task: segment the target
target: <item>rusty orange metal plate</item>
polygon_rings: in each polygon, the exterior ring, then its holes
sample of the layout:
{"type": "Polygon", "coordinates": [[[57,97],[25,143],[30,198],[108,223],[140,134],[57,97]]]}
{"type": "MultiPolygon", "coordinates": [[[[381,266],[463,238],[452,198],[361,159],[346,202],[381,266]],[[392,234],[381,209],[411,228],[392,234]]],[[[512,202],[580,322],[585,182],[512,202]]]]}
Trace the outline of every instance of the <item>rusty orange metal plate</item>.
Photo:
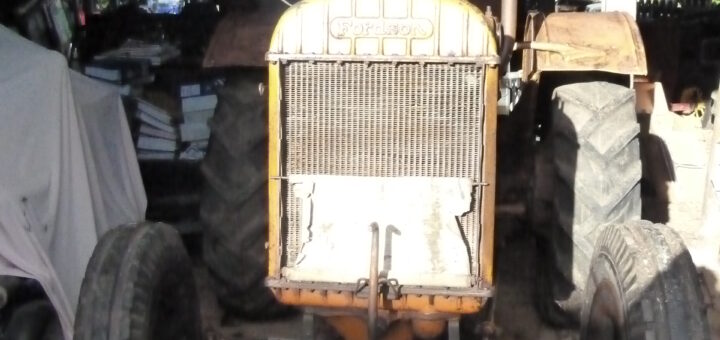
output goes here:
{"type": "Polygon", "coordinates": [[[536,58],[534,72],[551,71],[603,71],[623,74],[646,75],[647,71],[646,57],[642,39],[638,27],[632,18],[628,14],[617,12],[606,13],[554,13],[547,16],[535,36],[533,41],[536,58]]]}
{"type": "MultiPolygon", "coordinates": [[[[403,295],[397,300],[388,300],[378,297],[378,307],[383,310],[420,312],[429,315],[440,313],[445,314],[468,314],[480,312],[487,299],[468,297],[413,295],[403,295]]],[[[292,305],[337,308],[348,308],[366,310],[368,306],[368,299],[359,297],[349,292],[315,291],[303,289],[271,289],[279,301],[285,304],[292,305]]]]}
{"type": "Polygon", "coordinates": [[[267,67],[265,56],[276,24],[287,6],[279,1],[261,1],[262,5],[254,12],[235,12],[226,14],[218,24],[206,52],[202,67],[225,67],[236,66],[267,67]]]}

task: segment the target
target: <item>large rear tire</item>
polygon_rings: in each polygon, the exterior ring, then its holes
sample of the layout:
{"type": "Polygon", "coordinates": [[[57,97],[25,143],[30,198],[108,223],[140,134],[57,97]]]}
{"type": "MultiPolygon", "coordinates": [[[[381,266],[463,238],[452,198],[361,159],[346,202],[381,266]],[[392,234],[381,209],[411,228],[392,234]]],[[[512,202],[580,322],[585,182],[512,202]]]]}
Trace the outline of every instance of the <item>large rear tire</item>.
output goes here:
{"type": "Polygon", "coordinates": [[[586,296],[581,319],[581,338],[589,340],[701,340],[710,339],[709,331],[696,268],[687,250],[678,235],[666,226],[645,221],[638,221],[619,225],[612,225],[605,228],[597,241],[586,289],[586,296]]]}
{"type": "Polygon", "coordinates": [[[542,227],[544,236],[542,247],[549,258],[545,271],[546,285],[540,296],[552,296],[552,301],[542,302],[541,312],[550,322],[564,324],[577,322],[582,304],[582,298],[594,244],[602,225],[640,219],[641,210],[640,181],[642,172],[638,136],[640,130],[635,111],[634,91],[625,87],[606,82],[588,82],[559,86],[553,92],[551,123],[546,139],[540,146],[540,160],[546,160],[546,164],[539,164],[537,168],[547,170],[537,179],[546,183],[543,188],[550,190],[540,195],[545,201],[537,202],[540,210],[549,211],[542,227]]]}
{"type": "Polygon", "coordinates": [[[75,324],[75,340],[144,340],[148,339],[169,340],[179,339],[194,340],[202,338],[202,333],[197,292],[190,259],[187,254],[177,231],[169,225],[158,223],[143,223],[136,226],[125,226],[114,229],[104,235],[96,247],[86,270],[86,275],[82,284],[75,324]]]}
{"type": "Polygon", "coordinates": [[[267,275],[267,255],[266,244],[268,237],[267,154],[267,127],[266,98],[257,86],[266,76],[258,71],[245,73],[228,79],[227,85],[218,93],[218,106],[215,116],[210,124],[212,132],[208,153],[202,165],[202,169],[206,183],[200,210],[201,219],[205,227],[203,249],[204,257],[219,304],[231,313],[244,318],[263,318],[275,316],[287,312],[289,308],[278,303],[268,288],[264,287],[264,280],[267,275]]]}

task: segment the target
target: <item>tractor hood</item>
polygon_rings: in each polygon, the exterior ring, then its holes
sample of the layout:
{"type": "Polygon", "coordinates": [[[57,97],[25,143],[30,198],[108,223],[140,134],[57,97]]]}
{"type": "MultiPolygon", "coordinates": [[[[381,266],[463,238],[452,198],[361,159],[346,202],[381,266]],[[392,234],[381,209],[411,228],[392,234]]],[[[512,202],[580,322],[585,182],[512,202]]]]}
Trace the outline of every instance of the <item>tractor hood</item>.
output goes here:
{"type": "Polygon", "coordinates": [[[457,62],[497,63],[496,39],[482,12],[467,1],[432,0],[389,1],[375,0],[307,0],[294,5],[284,13],[274,32],[267,57],[269,61],[306,59],[319,60],[325,59],[390,60],[404,59],[409,61],[446,62],[451,60],[457,62]]]}

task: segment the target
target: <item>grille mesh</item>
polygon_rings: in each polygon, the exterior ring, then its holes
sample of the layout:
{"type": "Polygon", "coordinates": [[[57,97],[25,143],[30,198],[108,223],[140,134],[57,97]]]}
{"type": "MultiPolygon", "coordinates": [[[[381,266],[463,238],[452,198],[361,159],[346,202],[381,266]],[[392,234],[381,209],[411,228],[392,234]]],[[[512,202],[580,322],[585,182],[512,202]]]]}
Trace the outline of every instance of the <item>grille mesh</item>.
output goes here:
{"type": "MultiPolygon", "coordinates": [[[[410,176],[471,178],[479,182],[482,147],[484,70],[474,65],[419,64],[305,63],[295,62],[283,66],[283,101],[284,175],[300,174],[391,177],[410,176]]],[[[289,187],[286,193],[287,240],[286,265],[292,266],[300,248],[299,215],[299,203],[289,187]]],[[[475,260],[479,235],[479,200],[474,200],[475,209],[459,219],[463,232],[469,243],[474,275],[477,264],[475,260]]]]}

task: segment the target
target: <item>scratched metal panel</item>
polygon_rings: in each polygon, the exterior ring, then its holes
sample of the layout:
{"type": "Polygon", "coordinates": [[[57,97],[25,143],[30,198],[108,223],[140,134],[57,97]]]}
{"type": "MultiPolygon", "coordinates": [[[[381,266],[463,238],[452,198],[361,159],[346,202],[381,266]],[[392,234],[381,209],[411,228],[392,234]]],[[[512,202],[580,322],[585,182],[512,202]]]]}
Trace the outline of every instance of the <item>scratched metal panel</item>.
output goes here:
{"type": "MultiPolygon", "coordinates": [[[[468,178],[480,183],[482,157],[484,68],[466,64],[405,64],[375,63],[366,65],[362,63],[318,63],[292,62],[282,67],[284,175],[327,175],[389,177],[412,176],[468,178]]],[[[288,190],[285,195],[287,224],[286,264],[292,265],[299,249],[299,215],[297,198],[288,190]]],[[[462,229],[469,242],[472,257],[475,262],[479,232],[479,200],[475,199],[475,210],[461,218],[462,229]]]]}
{"type": "Polygon", "coordinates": [[[269,49],[270,54],[401,56],[479,57],[498,54],[494,34],[490,29],[483,12],[469,2],[444,0],[306,0],[298,3],[286,11],[279,22],[269,49]]]}

